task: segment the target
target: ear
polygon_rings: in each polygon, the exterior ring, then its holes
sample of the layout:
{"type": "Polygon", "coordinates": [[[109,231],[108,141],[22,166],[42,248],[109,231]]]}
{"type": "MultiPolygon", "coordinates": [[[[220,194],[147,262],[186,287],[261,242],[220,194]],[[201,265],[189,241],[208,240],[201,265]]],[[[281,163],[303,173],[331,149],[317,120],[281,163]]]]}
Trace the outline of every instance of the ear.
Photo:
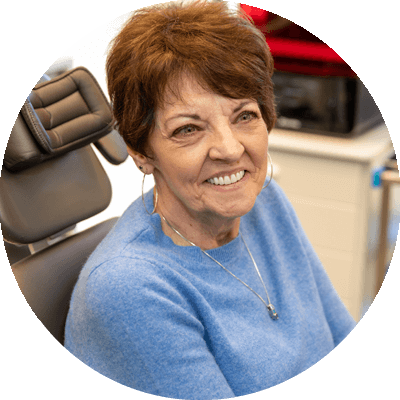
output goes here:
{"type": "Polygon", "coordinates": [[[127,149],[128,153],[132,158],[140,171],[146,174],[152,174],[154,170],[154,166],[152,163],[151,159],[150,159],[142,154],[134,150],[128,145],[127,144],[127,149]]]}

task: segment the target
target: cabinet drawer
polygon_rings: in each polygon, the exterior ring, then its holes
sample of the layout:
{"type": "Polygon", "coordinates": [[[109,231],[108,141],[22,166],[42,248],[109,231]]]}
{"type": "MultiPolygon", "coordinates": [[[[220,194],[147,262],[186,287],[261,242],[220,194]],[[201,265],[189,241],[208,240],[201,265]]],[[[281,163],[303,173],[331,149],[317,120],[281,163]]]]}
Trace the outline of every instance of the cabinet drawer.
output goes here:
{"type": "Polygon", "coordinates": [[[296,212],[307,235],[313,246],[319,246],[330,249],[335,249],[343,251],[354,252],[356,246],[357,220],[358,212],[357,205],[348,203],[336,202],[323,199],[310,198],[306,198],[289,194],[288,197],[294,207],[296,212]]]}
{"type": "Polygon", "coordinates": [[[359,270],[359,266],[353,254],[348,252],[333,250],[318,246],[315,246],[314,248],[324,267],[336,291],[348,310],[356,321],[359,320],[362,308],[362,304],[359,294],[363,292],[363,280],[358,276],[359,270]]]}
{"type": "Polygon", "coordinates": [[[273,150],[271,154],[276,171],[275,178],[278,183],[284,190],[287,195],[291,194],[309,197],[323,198],[329,200],[353,203],[360,203],[360,197],[362,181],[362,168],[360,164],[325,158],[313,157],[308,157],[304,155],[284,152],[273,150]]]}
{"type": "Polygon", "coordinates": [[[315,250],[323,265],[332,283],[342,300],[351,298],[354,293],[354,282],[352,282],[352,274],[356,266],[354,258],[352,253],[335,250],[331,250],[320,246],[315,246],[315,250]]]}

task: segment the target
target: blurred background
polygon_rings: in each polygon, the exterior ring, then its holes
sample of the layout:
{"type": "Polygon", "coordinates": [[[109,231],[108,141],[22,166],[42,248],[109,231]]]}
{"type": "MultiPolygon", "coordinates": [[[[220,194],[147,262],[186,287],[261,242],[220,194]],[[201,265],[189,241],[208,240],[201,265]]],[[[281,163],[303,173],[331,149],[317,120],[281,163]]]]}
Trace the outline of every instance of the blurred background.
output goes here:
{"type": "MultiPolygon", "coordinates": [[[[290,21],[271,12],[242,4],[231,3],[231,8],[241,8],[264,34],[275,61],[274,81],[278,116],[276,128],[270,133],[269,151],[274,164],[274,178],[283,189],[293,204],[306,232],[340,296],[357,322],[369,308],[380,286],[393,254],[400,220],[400,191],[396,158],[390,136],[378,107],[366,88],[353,70],[328,46],[310,32],[290,21]]],[[[76,225],[75,231],[79,232],[104,220],[121,214],[141,193],[142,176],[129,157],[123,164],[116,166],[109,163],[93,148],[109,177],[112,185],[113,197],[110,205],[105,211],[76,225]]],[[[104,66],[108,44],[131,14],[124,14],[111,27],[88,45],[80,47],[75,53],[58,59],[45,73],[51,78],[82,64],[93,73],[106,94],[104,66]]],[[[153,182],[148,177],[144,190],[151,189],[153,182]]],[[[14,249],[8,244],[9,257],[12,261],[14,249]]]]}

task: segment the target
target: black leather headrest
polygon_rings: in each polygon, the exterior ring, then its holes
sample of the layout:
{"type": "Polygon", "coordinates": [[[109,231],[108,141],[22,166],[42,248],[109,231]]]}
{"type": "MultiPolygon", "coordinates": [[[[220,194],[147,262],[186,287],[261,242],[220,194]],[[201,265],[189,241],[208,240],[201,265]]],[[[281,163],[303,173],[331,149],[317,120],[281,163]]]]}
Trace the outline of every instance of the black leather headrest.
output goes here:
{"type": "Polygon", "coordinates": [[[11,172],[21,171],[44,161],[61,155],[94,142],[112,131],[112,115],[111,108],[94,76],[86,68],[78,67],[50,80],[36,85],[23,106],[10,135],[4,158],[4,167],[11,172]]]}

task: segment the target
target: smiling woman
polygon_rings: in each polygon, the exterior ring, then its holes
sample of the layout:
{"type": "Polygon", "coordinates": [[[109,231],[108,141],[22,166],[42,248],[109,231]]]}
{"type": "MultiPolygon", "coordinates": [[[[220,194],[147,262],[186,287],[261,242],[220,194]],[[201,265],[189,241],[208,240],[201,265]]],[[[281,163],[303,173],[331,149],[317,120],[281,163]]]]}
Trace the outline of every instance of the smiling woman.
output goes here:
{"type": "Polygon", "coordinates": [[[278,384],[300,373],[321,359],[343,340],[355,324],[340,300],[302,229],[290,203],[274,181],[266,177],[269,164],[268,135],[275,122],[274,99],[271,80],[273,61],[263,36],[244,16],[229,10],[224,3],[200,1],[160,5],[136,11],[112,43],[107,62],[108,85],[116,124],[138,169],[154,176],[155,188],[131,204],[109,234],[91,256],[83,269],[73,294],[65,332],[65,346],[82,361],[106,376],[129,387],[166,397],[204,400],[247,395],[278,384]]]}
{"type": "MultiPolygon", "coordinates": [[[[240,218],[251,210],[264,182],[267,171],[268,132],[257,102],[253,100],[232,99],[218,95],[201,87],[195,79],[184,75],[177,84],[182,101],[178,99],[172,94],[167,94],[165,105],[155,113],[155,127],[149,136],[148,148],[153,157],[147,157],[132,149],[128,150],[138,166],[142,166],[146,172],[154,175],[159,198],[156,210],[175,226],[181,227],[182,234],[203,249],[215,248],[231,240],[238,235],[240,218]]],[[[163,231],[175,241],[180,240],[163,222],[163,231]]]]}

